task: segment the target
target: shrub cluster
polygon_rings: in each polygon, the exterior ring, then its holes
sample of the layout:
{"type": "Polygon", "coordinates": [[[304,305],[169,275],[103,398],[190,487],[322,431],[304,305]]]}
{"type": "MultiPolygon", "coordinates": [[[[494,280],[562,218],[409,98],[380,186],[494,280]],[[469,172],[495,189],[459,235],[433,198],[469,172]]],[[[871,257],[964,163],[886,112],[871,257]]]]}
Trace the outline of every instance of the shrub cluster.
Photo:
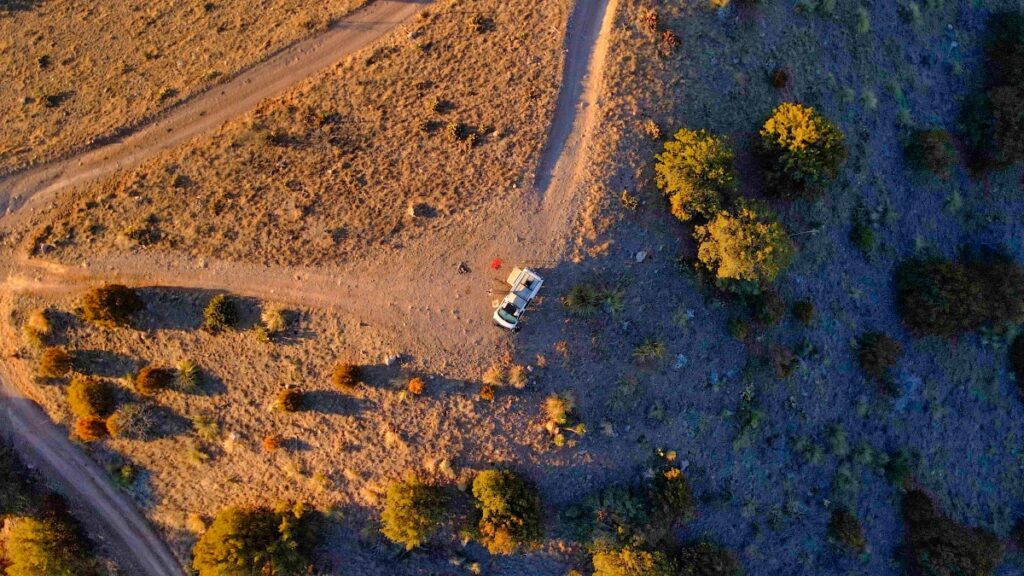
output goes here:
{"type": "Polygon", "coordinates": [[[290,386],[279,391],[276,397],[274,407],[280,411],[288,413],[297,412],[303,408],[303,398],[300,390],[290,386]]]}
{"type": "Polygon", "coordinates": [[[919,258],[910,260],[897,267],[895,274],[898,309],[905,323],[917,334],[951,337],[961,333],[975,330],[987,323],[1018,323],[1024,320],[1024,269],[1005,258],[990,255],[982,259],[964,262],[957,262],[936,258],[919,258]]]}
{"type": "Polygon", "coordinates": [[[98,418],[107,416],[114,408],[115,401],[114,390],[110,384],[103,380],[93,376],[74,375],[67,390],[69,406],[73,414],[79,418],[98,418]]]}
{"type": "Polygon", "coordinates": [[[409,550],[425,544],[443,520],[445,505],[443,492],[439,488],[425,484],[414,477],[404,481],[393,482],[387,489],[384,510],[382,514],[382,533],[390,540],[404,546],[409,550]]]}
{"type": "Polygon", "coordinates": [[[905,153],[910,164],[916,169],[927,171],[944,178],[948,177],[957,160],[957,153],[952,139],[947,131],[939,129],[929,129],[927,130],[915,130],[911,135],[905,147],[905,153]]]}
{"type": "Polygon", "coordinates": [[[903,353],[903,349],[900,343],[884,333],[878,332],[869,332],[860,336],[858,340],[858,361],[862,370],[873,379],[880,381],[886,378],[890,369],[896,366],[903,353]]]}
{"type": "Polygon", "coordinates": [[[695,236],[699,243],[698,256],[699,261],[714,272],[719,280],[761,283],[774,281],[778,274],[791,263],[794,251],[793,243],[782,226],[771,213],[757,203],[746,201],[738,201],[735,210],[719,212],[706,226],[697,226],[695,236]]]}
{"type": "Polygon", "coordinates": [[[1024,71],[1024,15],[1017,13],[999,13],[991,16],[989,38],[986,56],[988,71],[988,98],[991,109],[994,143],[998,161],[1002,163],[1012,163],[1024,160],[1024,71]]]}
{"type": "Polygon", "coordinates": [[[140,369],[136,375],[133,383],[135,391],[141,395],[146,396],[151,396],[170,386],[174,379],[174,375],[172,371],[165,368],[151,366],[147,366],[140,369]]]}
{"type": "Polygon", "coordinates": [[[75,421],[73,431],[73,436],[84,442],[93,442],[104,438],[108,433],[105,421],[103,419],[94,417],[79,418],[75,421]]]}
{"type": "Polygon", "coordinates": [[[238,323],[238,312],[236,302],[225,294],[218,294],[211,299],[204,310],[204,328],[211,333],[215,333],[232,328],[238,323]]]}
{"type": "Polygon", "coordinates": [[[735,555],[729,550],[710,542],[702,541],[682,548],[676,557],[671,557],[661,551],[645,549],[635,546],[598,550],[593,556],[594,576],[741,576],[742,567],[735,555]]]}
{"type": "Polygon", "coordinates": [[[145,308],[145,304],[134,289],[118,284],[110,284],[90,290],[84,297],[81,303],[82,318],[100,325],[115,326],[119,325],[124,326],[129,325],[136,314],[145,308]]]}
{"type": "Polygon", "coordinates": [[[331,380],[334,387],[343,391],[348,390],[354,387],[359,383],[361,375],[359,367],[349,363],[339,362],[334,366],[331,376],[331,380]]]}
{"type": "Polygon", "coordinates": [[[783,103],[775,109],[760,131],[760,152],[764,162],[769,189],[783,197],[803,197],[812,198],[819,195],[823,187],[836,178],[847,154],[844,136],[838,128],[812,108],[794,103],[783,103]]]}
{"type": "Polygon", "coordinates": [[[472,492],[478,516],[477,529],[482,543],[493,554],[512,554],[521,546],[538,542],[543,535],[541,500],[536,487],[531,483],[510,470],[491,469],[480,472],[473,481],[472,492]]]}
{"type": "Polygon", "coordinates": [[[907,546],[906,562],[909,573],[913,576],[952,576],[992,574],[1001,562],[1005,550],[996,536],[979,528],[965,527],[942,515],[928,495],[919,490],[913,490],[903,495],[902,512],[907,528],[907,546]]]}
{"type": "Polygon", "coordinates": [[[289,507],[280,506],[276,509],[233,507],[222,510],[195,545],[193,551],[193,568],[199,576],[220,576],[230,574],[271,574],[290,575],[305,574],[312,570],[309,558],[312,548],[317,544],[317,531],[311,514],[301,505],[289,507]]]}
{"type": "Polygon", "coordinates": [[[828,527],[828,533],[831,541],[854,552],[862,552],[866,547],[866,542],[860,521],[848,509],[837,509],[832,512],[828,527]]]}
{"type": "Polygon", "coordinates": [[[721,210],[725,202],[725,196],[735,188],[736,179],[733,164],[734,154],[725,140],[704,130],[695,131],[683,128],[676,132],[675,139],[666,143],[663,152],[656,156],[657,185],[669,199],[673,215],[685,222],[697,217],[709,219],[721,210]]]}
{"type": "Polygon", "coordinates": [[[10,576],[90,576],[99,574],[96,564],[89,553],[80,529],[73,521],[62,516],[48,515],[44,517],[21,516],[13,518],[8,521],[4,539],[5,565],[5,575],[10,576]]]}
{"type": "Polygon", "coordinates": [[[106,430],[113,437],[136,439],[147,439],[151,433],[154,423],[154,418],[152,410],[147,404],[130,403],[118,407],[106,420],[106,430]]]}
{"type": "Polygon", "coordinates": [[[59,347],[50,347],[43,350],[40,356],[37,372],[41,377],[48,378],[60,378],[70,373],[73,368],[73,363],[71,355],[63,348],[59,347]]]}
{"type": "Polygon", "coordinates": [[[712,542],[704,541],[685,547],[680,554],[680,576],[739,576],[743,573],[741,564],[733,552],[712,542]]]}

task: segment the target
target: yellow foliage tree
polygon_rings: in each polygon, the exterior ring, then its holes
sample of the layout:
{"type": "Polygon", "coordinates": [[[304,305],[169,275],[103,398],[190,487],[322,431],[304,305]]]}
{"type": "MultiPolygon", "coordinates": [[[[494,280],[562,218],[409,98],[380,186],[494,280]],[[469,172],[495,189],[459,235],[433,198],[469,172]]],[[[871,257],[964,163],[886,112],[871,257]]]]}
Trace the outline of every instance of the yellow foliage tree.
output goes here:
{"type": "Polygon", "coordinates": [[[752,202],[740,201],[734,210],[720,212],[708,225],[696,227],[695,236],[699,244],[698,259],[721,279],[755,282],[772,282],[791,262],[794,250],[793,243],[780,223],[768,212],[752,202]]]}

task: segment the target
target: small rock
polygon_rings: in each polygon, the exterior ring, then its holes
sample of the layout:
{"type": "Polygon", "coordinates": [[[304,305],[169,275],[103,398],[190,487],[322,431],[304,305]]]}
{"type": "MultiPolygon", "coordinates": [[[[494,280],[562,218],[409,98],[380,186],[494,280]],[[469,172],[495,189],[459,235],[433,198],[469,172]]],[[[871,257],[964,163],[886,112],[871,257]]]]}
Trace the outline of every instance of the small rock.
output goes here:
{"type": "Polygon", "coordinates": [[[639,251],[635,254],[635,260],[637,263],[641,263],[645,261],[647,257],[647,252],[643,250],[639,251]]]}
{"type": "Polygon", "coordinates": [[[674,369],[678,370],[684,368],[688,363],[688,359],[685,355],[681,354],[677,354],[674,366],[674,369]]]}

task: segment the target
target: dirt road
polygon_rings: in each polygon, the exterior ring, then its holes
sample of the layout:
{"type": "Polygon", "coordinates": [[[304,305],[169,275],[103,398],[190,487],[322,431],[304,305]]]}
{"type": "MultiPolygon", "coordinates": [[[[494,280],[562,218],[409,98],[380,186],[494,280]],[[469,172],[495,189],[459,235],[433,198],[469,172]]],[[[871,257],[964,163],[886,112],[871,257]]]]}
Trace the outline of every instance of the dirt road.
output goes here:
{"type": "MultiPolygon", "coordinates": [[[[477,313],[488,309],[490,296],[480,288],[486,281],[486,262],[499,251],[521,263],[563,261],[586,172],[584,159],[600,114],[601,73],[618,0],[579,0],[573,13],[567,37],[563,84],[536,182],[537,195],[512,201],[501,209],[509,216],[464,223],[406,248],[400,256],[355,263],[342,268],[272,268],[227,262],[198,262],[174,253],[147,253],[103,258],[69,267],[36,259],[16,261],[0,291],[68,294],[103,281],[223,290],[268,300],[314,307],[331,307],[397,335],[404,350],[415,354],[417,349],[453,357],[469,355],[505,337],[477,313]],[[465,259],[478,274],[456,274],[456,264],[465,259]]],[[[210,121],[211,107],[224,96],[199,97],[171,113],[165,124],[156,124],[124,142],[107,147],[106,157],[99,150],[1,184],[6,187],[2,198],[18,197],[17,207],[33,196],[37,200],[79,182],[111,172],[219,124],[230,115],[217,109],[218,120],[210,121]]],[[[16,400],[10,404],[25,429],[42,440],[25,446],[45,458],[61,460],[53,451],[71,451],[77,456],[73,467],[71,457],[58,473],[69,485],[89,486],[89,476],[103,473],[83,455],[30,402],[16,400]]],[[[154,534],[147,526],[140,534],[118,520],[116,510],[127,501],[123,494],[94,487],[82,495],[147,569],[147,574],[169,574],[160,551],[167,548],[146,543],[154,534]]],[[[375,4],[377,12],[366,11],[352,17],[363,17],[363,27],[354,32],[360,40],[332,42],[348,51],[371,42],[371,37],[420,9],[418,4],[386,1],[375,4]]],[[[232,114],[243,112],[270,92],[259,91],[243,106],[225,102],[232,114]]],[[[312,58],[323,64],[305,66],[308,75],[328,64],[326,55],[312,58]]],[[[240,97],[247,93],[244,74],[237,79],[240,97]]],[[[277,70],[289,68],[283,61],[277,70]]]]}
{"type": "Polygon", "coordinates": [[[115,540],[115,548],[128,563],[124,568],[126,573],[168,576],[179,576],[184,573],[174,556],[142,515],[125,496],[119,493],[103,470],[84,453],[68,441],[66,434],[62,429],[55,426],[37,404],[23,395],[10,381],[6,374],[0,374],[0,396],[3,400],[16,448],[27,462],[43,471],[45,477],[59,483],[73,503],[81,507],[87,507],[93,513],[82,519],[96,529],[94,534],[103,534],[115,540]],[[125,555],[125,551],[134,551],[130,556],[125,555]]]}
{"type": "Polygon", "coordinates": [[[335,64],[343,57],[364,48],[422,10],[431,0],[378,0],[333,24],[327,32],[293,45],[239,74],[226,83],[199,94],[164,113],[130,134],[77,155],[28,169],[0,180],[0,214],[10,213],[28,202],[43,201],[48,196],[61,190],[137,165],[146,159],[189,140],[255,108],[260,101],[280,95],[290,88],[335,64]]]}

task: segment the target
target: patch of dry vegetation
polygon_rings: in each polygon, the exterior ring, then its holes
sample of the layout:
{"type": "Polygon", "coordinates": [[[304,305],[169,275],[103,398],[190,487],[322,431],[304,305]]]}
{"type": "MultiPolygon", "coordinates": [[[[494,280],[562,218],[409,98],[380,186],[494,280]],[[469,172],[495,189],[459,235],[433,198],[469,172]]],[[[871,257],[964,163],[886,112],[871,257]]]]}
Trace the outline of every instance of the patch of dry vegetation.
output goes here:
{"type": "Polygon", "coordinates": [[[132,171],[82,189],[58,214],[54,227],[39,240],[62,250],[63,257],[134,247],[187,250],[200,255],[277,264],[311,264],[348,258],[383,247],[394,246],[526,190],[546,136],[558,88],[569,0],[441,2],[384,41],[347,59],[329,73],[190,144],[152,160],[132,171]],[[489,23],[480,28],[476,16],[489,23]]]}
{"type": "Polygon", "coordinates": [[[330,22],[363,4],[365,0],[330,0],[315,3],[302,0],[263,0],[256,2],[227,0],[162,3],[82,3],[69,0],[49,0],[45,2],[24,2],[21,9],[6,11],[0,7],[0,67],[4,96],[0,101],[0,173],[79,148],[126,125],[132,125],[259,60],[274,51],[326,27],[330,22]]]}

